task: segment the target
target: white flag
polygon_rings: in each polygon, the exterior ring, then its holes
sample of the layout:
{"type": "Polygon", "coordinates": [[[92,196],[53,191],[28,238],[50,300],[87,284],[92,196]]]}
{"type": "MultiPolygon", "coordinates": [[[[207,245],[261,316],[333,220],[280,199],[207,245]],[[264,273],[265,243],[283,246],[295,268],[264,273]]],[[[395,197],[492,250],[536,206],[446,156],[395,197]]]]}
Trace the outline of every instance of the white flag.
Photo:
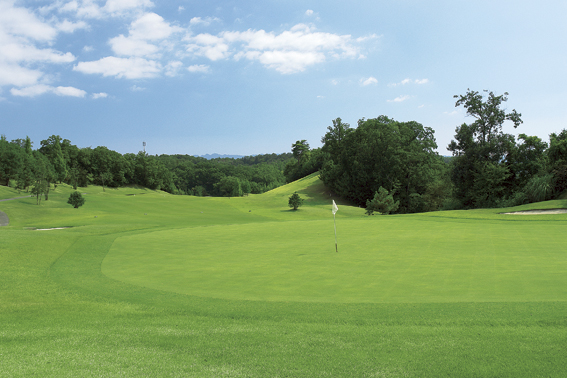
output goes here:
{"type": "Polygon", "coordinates": [[[338,208],[334,200],[333,199],[332,210],[333,215],[337,213],[336,212],[338,211],[338,208]]]}

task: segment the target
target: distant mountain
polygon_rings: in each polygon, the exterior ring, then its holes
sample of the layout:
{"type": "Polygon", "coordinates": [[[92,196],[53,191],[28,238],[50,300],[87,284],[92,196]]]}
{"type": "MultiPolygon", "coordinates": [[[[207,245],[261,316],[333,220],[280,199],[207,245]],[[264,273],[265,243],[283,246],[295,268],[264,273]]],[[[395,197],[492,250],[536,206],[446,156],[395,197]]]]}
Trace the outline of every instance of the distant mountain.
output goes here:
{"type": "Polygon", "coordinates": [[[217,153],[212,153],[214,154],[209,154],[198,156],[210,160],[210,159],[221,158],[231,158],[238,159],[244,157],[243,155],[227,155],[225,154],[221,155],[217,153]]]}

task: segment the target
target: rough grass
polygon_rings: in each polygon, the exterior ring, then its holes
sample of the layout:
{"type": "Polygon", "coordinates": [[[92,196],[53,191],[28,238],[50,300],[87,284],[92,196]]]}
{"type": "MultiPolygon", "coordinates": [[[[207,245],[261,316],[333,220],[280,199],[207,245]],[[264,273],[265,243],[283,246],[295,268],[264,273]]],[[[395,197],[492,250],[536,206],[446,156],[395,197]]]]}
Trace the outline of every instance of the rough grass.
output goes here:
{"type": "MultiPolygon", "coordinates": [[[[181,197],[135,188],[103,191],[98,187],[81,188],[87,203],[77,210],[65,203],[71,189],[61,184],[41,206],[36,206],[34,198],[0,202],[0,209],[10,216],[10,226],[0,228],[0,376],[90,377],[147,376],[192,377],[273,377],[321,376],[416,377],[432,376],[559,377],[567,375],[567,307],[565,299],[565,247],[563,235],[567,215],[525,216],[517,217],[498,214],[502,209],[399,216],[364,217],[363,210],[339,204],[338,217],[340,252],[335,254],[329,198],[314,176],[262,195],[233,199],[181,197]],[[287,197],[296,191],[308,200],[296,213],[287,209],[287,197]],[[28,227],[45,228],[72,225],[72,229],[33,232],[28,227]]],[[[567,201],[534,204],[531,208],[567,207],[567,201]]]]}

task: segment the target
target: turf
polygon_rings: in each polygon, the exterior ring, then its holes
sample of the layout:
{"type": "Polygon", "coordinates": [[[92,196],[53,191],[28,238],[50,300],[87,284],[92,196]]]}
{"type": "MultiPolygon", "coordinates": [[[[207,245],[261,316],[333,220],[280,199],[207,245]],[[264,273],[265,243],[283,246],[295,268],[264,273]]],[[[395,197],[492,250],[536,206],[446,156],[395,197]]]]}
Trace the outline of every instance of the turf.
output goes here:
{"type": "MultiPolygon", "coordinates": [[[[74,376],[263,377],[332,376],[417,377],[430,376],[559,377],[567,375],[567,306],[565,284],[567,258],[562,230],[567,224],[567,215],[515,216],[498,214],[499,210],[456,211],[402,216],[364,216],[363,210],[340,202],[337,217],[340,253],[335,253],[330,201],[332,197],[314,176],[261,195],[238,198],[201,198],[174,196],[138,188],[119,189],[81,188],[87,203],[77,210],[65,203],[71,189],[62,184],[38,207],[32,197],[0,203],[0,209],[10,216],[10,226],[0,228],[0,376],[74,376]],[[296,191],[307,200],[297,213],[287,209],[287,197],[296,191]],[[63,230],[37,231],[31,228],[71,227],[63,230]]],[[[567,200],[527,205],[521,209],[567,207],[567,200]]]]}

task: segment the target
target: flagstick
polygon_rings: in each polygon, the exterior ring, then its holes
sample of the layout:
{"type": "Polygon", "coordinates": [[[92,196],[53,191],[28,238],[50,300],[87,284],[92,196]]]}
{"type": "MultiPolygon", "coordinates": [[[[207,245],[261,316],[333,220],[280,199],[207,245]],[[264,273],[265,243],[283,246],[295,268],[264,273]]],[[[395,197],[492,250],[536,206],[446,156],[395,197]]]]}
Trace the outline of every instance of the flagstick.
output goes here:
{"type": "Polygon", "coordinates": [[[337,235],[336,232],[336,219],[335,214],[333,214],[334,218],[334,224],[335,236],[335,240],[336,252],[338,253],[337,235]]]}

